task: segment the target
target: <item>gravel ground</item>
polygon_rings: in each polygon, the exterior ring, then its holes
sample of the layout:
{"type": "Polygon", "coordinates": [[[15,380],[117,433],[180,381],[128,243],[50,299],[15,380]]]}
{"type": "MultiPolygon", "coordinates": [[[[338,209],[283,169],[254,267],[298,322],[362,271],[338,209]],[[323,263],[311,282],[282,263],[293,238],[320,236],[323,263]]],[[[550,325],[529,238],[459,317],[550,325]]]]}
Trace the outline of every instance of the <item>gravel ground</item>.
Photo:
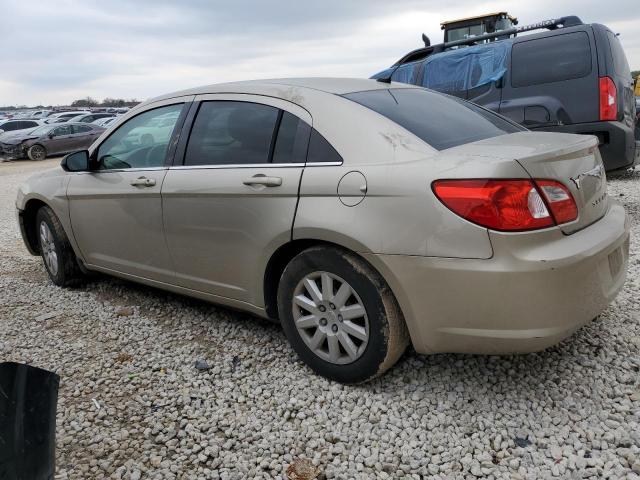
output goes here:
{"type": "MultiPolygon", "coordinates": [[[[279,326],[237,312],[114,279],[99,278],[81,289],[62,290],[49,283],[39,258],[29,256],[21,243],[14,215],[15,187],[35,171],[55,166],[55,160],[40,163],[22,162],[0,164],[0,359],[25,362],[56,371],[61,377],[57,424],[57,478],[160,478],[201,479],[288,478],[333,478],[585,478],[640,479],[640,301],[638,297],[640,253],[636,242],[632,243],[629,278],[617,301],[597,320],[560,345],[535,355],[494,357],[461,355],[420,356],[409,352],[385,377],[363,386],[347,387],[319,378],[296,359],[279,326]],[[196,360],[205,361],[207,369],[195,369],[196,360]],[[309,473],[298,475],[306,461],[309,473]]],[[[633,234],[636,239],[640,223],[640,172],[609,182],[609,193],[625,204],[634,221],[633,234]]]]}

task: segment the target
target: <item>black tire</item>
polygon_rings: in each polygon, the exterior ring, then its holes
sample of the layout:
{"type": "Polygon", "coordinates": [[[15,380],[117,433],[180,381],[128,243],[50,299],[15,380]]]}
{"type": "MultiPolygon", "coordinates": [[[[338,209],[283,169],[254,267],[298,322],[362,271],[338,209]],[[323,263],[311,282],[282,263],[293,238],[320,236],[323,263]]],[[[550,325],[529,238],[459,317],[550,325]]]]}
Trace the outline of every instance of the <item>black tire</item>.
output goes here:
{"type": "Polygon", "coordinates": [[[63,287],[71,287],[79,285],[84,281],[85,277],[81,270],[74,252],[68,240],[68,238],[60,222],[52,210],[48,206],[43,206],[38,211],[36,217],[36,232],[38,239],[40,251],[46,271],[54,284],[63,287]],[[52,268],[48,263],[46,257],[47,251],[50,251],[54,249],[56,258],[55,263],[58,268],[52,268]],[[42,234],[43,224],[45,224],[52,236],[52,244],[44,239],[42,234]]]}
{"type": "Polygon", "coordinates": [[[278,306],[280,319],[289,342],[302,361],[310,367],[318,374],[335,381],[350,384],[367,381],[380,375],[393,366],[404,352],[409,342],[409,336],[400,307],[386,282],[377,271],[355,254],[342,249],[326,246],[319,246],[305,250],[292,259],[285,269],[281,277],[278,290],[278,306]],[[318,356],[305,342],[295,325],[293,307],[293,299],[296,286],[308,275],[316,272],[327,272],[344,279],[359,297],[365,309],[368,320],[369,336],[363,351],[358,358],[350,363],[342,364],[333,363],[318,356]]]}
{"type": "Polygon", "coordinates": [[[45,147],[39,144],[35,144],[28,148],[27,154],[29,159],[33,161],[40,161],[46,159],[47,155],[47,151],[46,151],[45,147]]]}

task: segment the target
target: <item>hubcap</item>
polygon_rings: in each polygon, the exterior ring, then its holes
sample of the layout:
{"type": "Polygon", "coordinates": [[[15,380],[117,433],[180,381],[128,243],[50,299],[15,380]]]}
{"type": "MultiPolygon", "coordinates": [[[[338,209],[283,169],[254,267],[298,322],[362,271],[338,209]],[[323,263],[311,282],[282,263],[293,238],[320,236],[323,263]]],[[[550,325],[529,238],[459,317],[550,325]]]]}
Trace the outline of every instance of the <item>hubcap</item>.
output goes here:
{"type": "Polygon", "coordinates": [[[58,261],[56,249],[53,236],[47,224],[43,221],[40,225],[40,240],[42,255],[48,269],[53,276],[57,275],[58,269],[58,261]]]}
{"type": "Polygon", "coordinates": [[[354,362],[364,353],[369,337],[369,327],[367,314],[363,303],[353,288],[343,278],[328,272],[314,272],[304,277],[295,288],[292,304],[294,322],[298,332],[305,343],[315,354],[324,360],[337,364],[346,364],[354,362]]]}

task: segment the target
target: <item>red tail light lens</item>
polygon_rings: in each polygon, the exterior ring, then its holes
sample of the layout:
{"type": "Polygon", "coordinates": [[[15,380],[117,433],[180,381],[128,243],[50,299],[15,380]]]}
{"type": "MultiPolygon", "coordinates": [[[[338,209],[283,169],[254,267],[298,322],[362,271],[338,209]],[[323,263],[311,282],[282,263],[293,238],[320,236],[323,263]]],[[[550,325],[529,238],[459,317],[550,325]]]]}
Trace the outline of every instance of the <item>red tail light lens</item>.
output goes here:
{"type": "Polygon", "coordinates": [[[615,84],[610,77],[600,77],[599,80],[600,121],[609,121],[617,119],[617,92],[615,84]]]}
{"type": "Polygon", "coordinates": [[[553,226],[554,222],[537,190],[531,181],[527,180],[442,180],[434,182],[433,189],[437,197],[451,210],[462,217],[472,222],[490,229],[506,231],[519,231],[543,228],[553,226]]]}
{"type": "Polygon", "coordinates": [[[469,221],[490,229],[504,231],[523,231],[545,228],[577,218],[577,207],[571,194],[561,183],[548,180],[536,181],[538,188],[532,180],[517,179],[513,180],[440,180],[433,182],[432,188],[435,194],[442,203],[455,213],[469,221]],[[545,198],[540,197],[541,190],[545,198]]]}
{"type": "Polygon", "coordinates": [[[578,214],[577,206],[569,190],[564,185],[559,182],[550,180],[536,180],[536,183],[544,195],[546,202],[557,224],[561,224],[573,221],[577,218],[578,214]]]}

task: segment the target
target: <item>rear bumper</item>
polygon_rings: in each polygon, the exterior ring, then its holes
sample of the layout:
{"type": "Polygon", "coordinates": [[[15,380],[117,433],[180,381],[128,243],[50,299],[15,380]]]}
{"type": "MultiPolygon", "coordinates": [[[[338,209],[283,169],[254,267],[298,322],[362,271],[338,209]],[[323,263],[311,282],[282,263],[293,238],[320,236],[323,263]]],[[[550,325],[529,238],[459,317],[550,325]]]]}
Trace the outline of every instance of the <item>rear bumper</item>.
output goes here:
{"type": "Polygon", "coordinates": [[[637,151],[634,129],[620,122],[609,121],[611,122],[597,122],[574,124],[551,127],[546,127],[540,130],[555,132],[583,134],[590,134],[599,137],[599,148],[603,162],[607,171],[630,168],[639,161],[638,158],[640,151],[637,151]]]}
{"type": "Polygon", "coordinates": [[[396,295],[405,316],[414,347],[420,353],[450,352],[496,354],[533,352],[546,348],[569,336],[576,330],[599,315],[615,297],[625,281],[629,246],[629,222],[623,207],[613,204],[606,215],[592,226],[566,237],[557,228],[526,234],[506,234],[490,232],[495,255],[489,260],[441,258],[392,255],[367,255],[368,259],[381,270],[396,295]]]}

